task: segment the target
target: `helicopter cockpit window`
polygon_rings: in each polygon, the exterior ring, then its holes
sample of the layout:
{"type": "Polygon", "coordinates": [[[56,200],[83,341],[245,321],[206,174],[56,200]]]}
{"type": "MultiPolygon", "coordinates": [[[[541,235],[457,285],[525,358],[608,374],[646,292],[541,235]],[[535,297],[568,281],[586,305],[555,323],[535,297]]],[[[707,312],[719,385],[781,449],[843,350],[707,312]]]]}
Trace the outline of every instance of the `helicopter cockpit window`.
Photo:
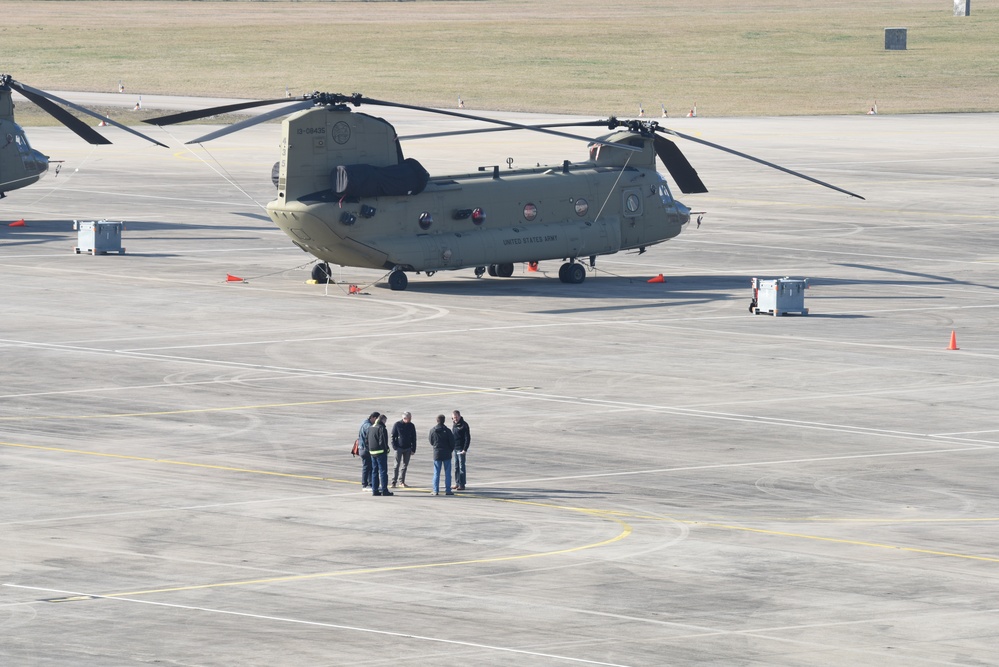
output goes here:
{"type": "Polygon", "coordinates": [[[23,156],[29,154],[31,149],[26,137],[21,134],[16,134],[14,138],[19,152],[23,156]]]}
{"type": "Polygon", "coordinates": [[[666,180],[660,175],[661,182],[659,185],[659,195],[664,205],[671,206],[674,202],[674,200],[666,180]]]}

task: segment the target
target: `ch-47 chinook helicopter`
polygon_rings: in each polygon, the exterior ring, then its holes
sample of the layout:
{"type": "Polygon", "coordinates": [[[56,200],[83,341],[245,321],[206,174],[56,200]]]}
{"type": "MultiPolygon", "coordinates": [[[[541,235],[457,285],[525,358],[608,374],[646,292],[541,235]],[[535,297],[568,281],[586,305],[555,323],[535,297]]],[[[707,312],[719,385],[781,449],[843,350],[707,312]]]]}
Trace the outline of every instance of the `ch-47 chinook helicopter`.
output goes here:
{"type": "Polygon", "coordinates": [[[16,91],[58,120],[88,143],[97,145],[113,143],[61,107],[60,104],[97,118],[161,146],[165,145],[145,135],[73,103],[17,81],[7,74],[0,74],[0,198],[5,197],[7,192],[33,184],[48,172],[49,157],[32,148],[23,129],[14,121],[14,106],[12,94],[16,91]]]}
{"type": "MultiPolygon", "coordinates": [[[[274,166],[277,197],[266,206],[270,218],[303,250],[328,263],[387,270],[390,289],[406,290],[408,272],[425,273],[474,267],[476,275],[512,276],[515,263],[562,260],[559,276],[563,283],[581,284],[586,276],[585,257],[593,268],[597,256],[633,249],[640,251],[678,235],[689,222],[692,210],[675,199],[665,178],[657,172],[655,158],[659,157],[683,194],[708,192],[695,171],[668,135],[684,138],[743,157],[863,200],[859,195],[755,157],[659,126],[657,122],[608,120],[530,126],[455,112],[371,99],[358,94],[346,95],[317,92],[299,97],[249,102],[165,116],[144,122],[163,126],[266,105],[291,104],[187,142],[201,143],[292,112],[284,121],[279,163],[274,166]],[[590,158],[581,162],[564,161],[562,165],[432,176],[413,158],[404,158],[395,128],[385,120],[350,109],[363,104],[423,111],[500,125],[496,128],[403,137],[409,139],[503,130],[530,130],[588,141],[590,158]],[[595,139],[551,129],[569,126],[604,126],[613,132],[595,139]]],[[[329,265],[316,265],[313,278],[329,278],[329,265]]]]}

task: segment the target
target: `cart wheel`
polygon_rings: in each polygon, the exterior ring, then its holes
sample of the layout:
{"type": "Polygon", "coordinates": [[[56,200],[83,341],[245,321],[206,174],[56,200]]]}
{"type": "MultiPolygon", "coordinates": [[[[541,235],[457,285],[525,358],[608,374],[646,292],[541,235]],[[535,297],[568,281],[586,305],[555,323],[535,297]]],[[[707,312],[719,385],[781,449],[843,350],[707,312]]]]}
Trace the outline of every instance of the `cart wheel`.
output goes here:
{"type": "Polygon", "coordinates": [[[753,314],[755,310],[757,305],[757,301],[753,298],[750,302],[749,307],[749,312],[753,314]]]}

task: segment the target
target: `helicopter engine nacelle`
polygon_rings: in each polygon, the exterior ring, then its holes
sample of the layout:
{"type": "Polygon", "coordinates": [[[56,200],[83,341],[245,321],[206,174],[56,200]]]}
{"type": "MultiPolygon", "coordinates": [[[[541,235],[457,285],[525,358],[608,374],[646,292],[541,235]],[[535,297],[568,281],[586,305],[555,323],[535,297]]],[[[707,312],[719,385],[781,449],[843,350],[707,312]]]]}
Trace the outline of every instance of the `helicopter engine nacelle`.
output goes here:
{"type": "Polygon", "coordinates": [[[296,113],[284,121],[278,182],[278,200],[293,201],[303,196],[332,189],[338,166],[363,164],[378,167],[396,166],[403,161],[395,128],[384,120],[338,107],[323,107],[296,113]]]}

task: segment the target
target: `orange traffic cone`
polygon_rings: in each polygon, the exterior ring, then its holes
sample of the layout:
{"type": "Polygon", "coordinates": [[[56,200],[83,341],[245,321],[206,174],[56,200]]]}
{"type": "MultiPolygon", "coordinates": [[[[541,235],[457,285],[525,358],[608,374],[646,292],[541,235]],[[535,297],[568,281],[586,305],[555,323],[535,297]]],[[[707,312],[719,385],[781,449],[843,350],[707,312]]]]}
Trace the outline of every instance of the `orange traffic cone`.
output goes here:
{"type": "Polygon", "coordinates": [[[242,278],[229,274],[227,274],[226,281],[229,282],[246,282],[242,278]]]}
{"type": "Polygon", "coordinates": [[[652,278],[647,281],[647,283],[665,283],[666,279],[664,278],[663,274],[658,274],[657,276],[652,278]]]}
{"type": "Polygon", "coordinates": [[[530,272],[537,272],[538,270],[538,262],[529,262],[528,264],[527,271],[530,272]]]}
{"type": "Polygon", "coordinates": [[[26,226],[25,220],[24,219],[20,219],[20,220],[9,223],[8,227],[22,227],[26,226]]]}
{"type": "Polygon", "coordinates": [[[353,284],[349,284],[349,294],[356,294],[360,293],[360,289],[357,285],[353,284]]]}
{"type": "Polygon", "coordinates": [[[950,341],[949,345],[947,349],[950,350],[959,350],[956,343],[956,331],[952,330],[950,341]]]}

